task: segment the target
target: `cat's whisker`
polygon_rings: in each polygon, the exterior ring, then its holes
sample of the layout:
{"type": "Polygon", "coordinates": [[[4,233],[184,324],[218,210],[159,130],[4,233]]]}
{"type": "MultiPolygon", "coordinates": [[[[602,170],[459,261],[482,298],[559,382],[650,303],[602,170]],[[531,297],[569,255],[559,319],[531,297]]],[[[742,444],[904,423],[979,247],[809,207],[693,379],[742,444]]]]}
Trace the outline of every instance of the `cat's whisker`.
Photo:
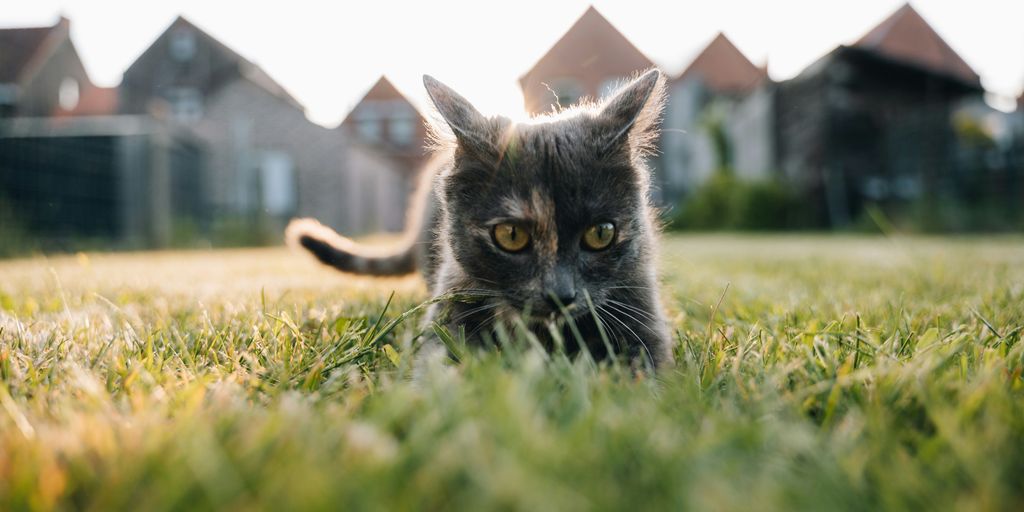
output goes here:
{"type": "Polygon", "coordinates": [[[499,311],[496,310],[491,312],[487,318],[487,319],[480,321],[477,326],[470,333],[466,335],[467,340],[471,339],[472,337],[486,327],[493,328],[498,315],[499,311]]]}
{"type": "Polygon", "coordinates": [[[481,297],[483,298],[498,297],[502,296],[502,293],[494,290],[478,289],[460,289],[449,291],[447,295],[451,295],[453,300],[457,300],[460,296],[464,296],[468,298],[474,298],[481,297]]]}
{"type": "Polygon", "coordinates": [[[622,345],[622,334],[616,327],[616,326],[606,321],[604,315],[608,314],[599,307],[595,307],[595,316],[602,326],[606,328],[607,332],[612,335],[612,340],[614,343],[614,347],[621,349],[622,345]]]}
{"type": "Polygon", "coordinates": [[[632,286],[620,285],[616,286],[604,287],[601,289],[606,290],[629,289],[648,290],[656,290],[656,287],[646,286],[632,286]]]}
{"type": "Polygon", "coordinates": [[[650,312],[629,304],[619,301],[611,299],[606,299],[606,303],[610,305],[614,305],[627,311],[631,311],[651,321],[656,321],[657,317],[650,312]]]}
{"type": "Polygon", "coordinates": [[[615,345],[618,350],[623,350],[627,345],[623,339],[625,337],[621,328],[610,321],[618,321],[610,311],[602,307],[597,308],[604,319],[606,316],[609,321],[607,324],[613,333],[614,335],[615,345]]]}
{"type": "Polygon", "coordinates": [[[612,304],[608,304],[608,306],[613,308],[620,313],[624,314],[624,315],[646,329],[652,334],[656,336],[659,334],[653,329],[645,322],[635,317],[628,312],[624,310],[618,308],[612,304]]]}
{"type": "Polygon", "coordinates": [[[460,313],[452,318],[450,322],[459,322],[478,313],[486,311],[498,307],[501,303],[494,302],[475,307],[468,310],[460,313]]]}
{"type": "Polygon", "coordinates": [[[648,358],[648,362],[652,365],[654,364],[654,358],[646,344],[640,336],[621,319],[611,312],[608,311],[610,318],[617,322],[630,334],[637,340],[646,353],[648,358]]]}

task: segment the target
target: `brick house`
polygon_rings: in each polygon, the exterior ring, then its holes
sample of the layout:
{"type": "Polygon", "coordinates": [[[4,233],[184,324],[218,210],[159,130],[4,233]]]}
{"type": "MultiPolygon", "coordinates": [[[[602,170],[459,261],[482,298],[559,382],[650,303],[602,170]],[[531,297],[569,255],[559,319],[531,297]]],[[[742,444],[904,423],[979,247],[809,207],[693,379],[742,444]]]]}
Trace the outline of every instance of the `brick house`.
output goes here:
{"type": "Polygon", "coordinates": [[[387,184],[376,188],[375,204],[387,206],[387,211],[381,210],[377,228],[386,231],[397,231],[402,227],[411,195],[428,156],[426,148],[427,134],[425,119],[412,102],[385,77],[381,76],[335,129],[350,139],[370,148],[396,166],[399,172],[388,176],[374,175],[363,168],[357,181],[384,180],[387,184]]]}
{"type": "Polygon", "coordinates": [[[668,86],[669,96],[660,143],[662,152],[660,164],[662,199],[669,203],[675,203],[689,191],[707,179],[718,167],[727,166],[749,178],[759,177],[763,170],[749,163],[751,153],[770,151],[769,123],[748,122],[748,109],[760,113],[764,108],[764,102],[749,97],[768,82],[766,71],[756,66],[722,33],[718,33],[668,86]],[[744,140],[743,144],[730,144],[728,148],[716,149],[710,133],[711,128],[724,130],[729,140],[744,140]],[[728,151],[727,162],[722,162],[722,151],[728,151]],[[752,145],[755,140],[766,141],[756,146],[752,145]]]}
{"type": "Polygon", "coordinates": [[[337,128],[362,143],[375,148],[382,153],[407,165],[410,172],[414,172],[423,162],[426,155],[425,147],[427,134],[425,119],[411,101],[392,84],[385,76],[381,76],[378,80],[351,110],[337,128]]]}
{"type": "Polygon", "coordinates": [[[532,114],[547,112],[557,105],[567,106],[584,97],[598,98],[612,89],[624,79],[639,71],[652,67],[654,63],[641,52],[599,12],[592,5],[583,14],[531,69],[521,76],[519,83],[524,95],[526,111],[532,114]]]}
{"type": "Polygon", "coordinates": [[[149,114],[187,127],[203,141],[208,156],[198,174],[205,192],[196,210],[207,212],[206,224],[216,231],[219,224],[260,227],[270,239],[277,237],[286,220],[296,215],[311,215],[348,234],[397,229],[391,208],[375,200],[402,180],[401,165],[373,154],[374,150],[334,130],[329,130],[307,120],[303,106],[263,70],[187,20],[179,16],[125,72],[121,86],[121,112],[125,114],[149,114]],[[357,179],[365,172],[376,176],[371,180],[357,179]]]}
{"type": "Polygon", "coordinates": [[[0,30],[0,225],[29,233],[39,248],[67,249],[84,240],[105,240],[119,247],[161,246],[171,237],[171,227],[167,220],[173,197],[189,194],[176,188],[171,176],[179,175],[183,165],[198,154],[191,136],[147,118],[117,116],[117,90],[92,85],[70,37],[70,22],[63,17],[53,26],[0,30]],[[158,189],[154,183],[166,183],[158,189]]]}
{"type": "Polygon", "coordinates": [[[70,38],[70,21],[62,16],[54,26],[22,28],[0,29],[0,117],[40,117],[73,110],[77,107],[82,94],[90,91],[93,87],[70,38]]]}

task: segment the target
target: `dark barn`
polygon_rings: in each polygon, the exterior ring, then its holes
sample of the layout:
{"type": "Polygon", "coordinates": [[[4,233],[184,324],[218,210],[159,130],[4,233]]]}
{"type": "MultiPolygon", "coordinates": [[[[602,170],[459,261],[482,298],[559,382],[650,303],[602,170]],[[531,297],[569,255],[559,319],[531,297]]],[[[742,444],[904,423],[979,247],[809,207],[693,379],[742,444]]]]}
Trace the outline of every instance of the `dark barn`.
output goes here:
{"type": "Polygon", "coordinates": [[[959,194],[970,177],[963,174],[970,171],[958,158],[964,152],[954,124],[956,109],[968,100],[980,100],[983,90],[978,75],[950,48],[912,8],[906,5],[852,46],[840,46],[793,79],[778,84],[776,102],[776,150],[779,164],[785,175],[812,198],[813,215],[820,227],[842,227],[859,219],[868,203],[888,208],[901,208],[959,194]]]}

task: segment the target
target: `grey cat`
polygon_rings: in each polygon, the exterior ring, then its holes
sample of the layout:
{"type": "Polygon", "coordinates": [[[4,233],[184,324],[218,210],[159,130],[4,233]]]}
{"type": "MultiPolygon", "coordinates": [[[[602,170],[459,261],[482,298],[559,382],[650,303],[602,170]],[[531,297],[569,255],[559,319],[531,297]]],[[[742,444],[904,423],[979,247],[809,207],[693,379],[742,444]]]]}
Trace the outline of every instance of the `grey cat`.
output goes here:
{"type": "Polygon", "coordinates": [[[628,357],[635,364],[657,368],[672,362],[669,334],[657,288],[655,261],[657,220],[649,199],[650,173],[645,161],[653,147],[664,98],[664,76],[653,69],[631,81],[601,103],[585,103],[517,125],[505,117],[484,117],[464,98],[430,76],[423,77],[426,89],[443,122],[433,126],[438,148],[434,170],[426,173],[404,240],[397,250],[379,251],[359,245],[310,219],[295,220],[288,228],[289,241],[309,251],[323,263],[346,272],[375,275],[399,275],[421,270],[434,297],[463,297],[434,304],[427,315],[456,334],[462,326],[470,344],[488,344],[499,324],[511,331],[525,326],[548,348],[561,342],[570,353],[586,349],[597,359],[609,358],[611,351],[628,357]]]}

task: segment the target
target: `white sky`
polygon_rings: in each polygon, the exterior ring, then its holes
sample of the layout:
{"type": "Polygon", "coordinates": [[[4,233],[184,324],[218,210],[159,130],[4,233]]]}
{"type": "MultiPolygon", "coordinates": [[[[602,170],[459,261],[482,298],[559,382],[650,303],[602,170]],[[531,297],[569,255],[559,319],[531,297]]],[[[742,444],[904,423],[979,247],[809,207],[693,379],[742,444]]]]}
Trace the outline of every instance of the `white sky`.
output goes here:
{"type": "MultiPolygon", "coordinates": [[[[516,79],[531,67],[591,3],[665,71],[676,75],[720,29],[757,65],[768,59],[770,74],[775,80],[789,78],[840,43],[851,43],[902,4],[904,0],[723,0],[707,1],[679,0],[519,0],[501,3],[467,0],[402,1],[388,0],[333,2],[310,0],[267,1],[213,0],[3,0],[0,27],[52,24],[61,12],[72,20],[72,37],[91,76],[99,85],[114,86],[128,66],[180,13],[263,68],[305,104],[310,119],[330,127],[338,123],[381,74],[386,74],[404,92],[421,105],[425,102],[420,76],[426,72],[446,82],[490,114],[519,112],[523,105],[516,79]]],[[[989,101],[1006,109],[1024,86],[1024,0],[915,0],[914,7],[981,76],[985,87],[995,94],[989,101]]]]}

